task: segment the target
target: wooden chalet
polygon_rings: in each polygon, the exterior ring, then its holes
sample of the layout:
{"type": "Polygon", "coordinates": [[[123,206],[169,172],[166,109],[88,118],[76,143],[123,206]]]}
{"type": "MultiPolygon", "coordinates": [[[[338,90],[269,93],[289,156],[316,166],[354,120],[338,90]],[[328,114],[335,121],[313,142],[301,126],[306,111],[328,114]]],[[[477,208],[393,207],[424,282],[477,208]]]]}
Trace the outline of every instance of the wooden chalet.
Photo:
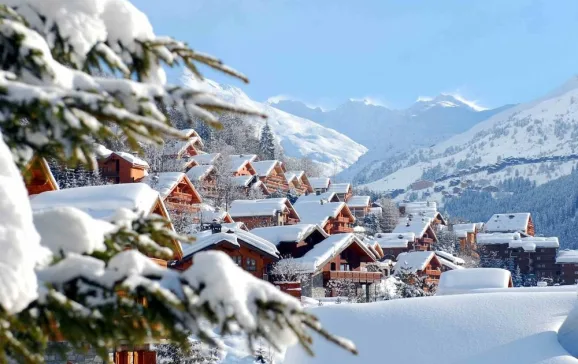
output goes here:
{"type": "Polygon", "coordinates": [[[144,178],[142,181],[158,192],[168,209],[178,213],[194,213],[199,211],[202,198],[194,186],[185,173],[177,172],[162,172],[156,175],[150,175],[144,178]]]}
{"type": "Polygon", "coordinates": [[[312,187],[308,178],[304,171],[289,171],[285,172],[286,179],[289,184],[289,188],[297,193],[297,195],[306,195],[314,192],[313,187],[312,187]]]}
{"type": "Polygon", "coordinates": [[[216,181],[217,181],[215,169],[213,165],[199,165],[194,167],[193,167],[186,172],[187,176],[192,183],[195,184],[202,195],[208,198],[215,198],[217,194],[217,188],[216,181]]]}
{"type": "Polygon", "coordinates": [[[29,195],[34,195],[49,191],[55,191],[59,189],[58,185],[54,177],[46,160],[40,157],[34,156],[28,163],[23,174],[27,190],[29,195]]]}
{"type": "Polygon", "coordinates": [[[317,244],[307,245],[299,251],[299,255],[293,259],[304,272],[311,274],[311,278],[307,280],[307,284],[302,287],[303,295],[313,297],[335,296],[341,293],[330,287],[329,281],[344,280],[354,281],[357,290],[363,285],[369,285],[380,282],[383,276],[381,272],[367,272],[366,264],[376,262],[376,258],[364,243],[352,233],[333,234],[317,244]]]}
{"type": "Polygon", "coordinates": [[[395,266],[394,275],[400,275],[406,273],[413,273],[420,277],[425,277],[424,283],[427,285],[435,285],[439,284],[439,280],[443,269],[440,261],[433,251],[413,251],[399,254],[397,258],[397,262],[395,266]]]}
{"type": "Polygon", "coordinates": [[[182,159],[197,156],[203,147],[203,143],[202,139],[194,129],[185,129],[180,131],[186,136],[186,139],[171,138],[166,141],[162,151],[163,155],[163,158],[170,159],[182,159]]]}
{"type": "Polygon", "coordinates": [[[171,267],[177,269],[184,270],[194,264],[194,255],[199,252],[209,250],[219,250],[229,255],[234,262],[248,272],[258,278],[268,280],[268,274],[271,267],[271,264],[279,260],[279,253],[274,244],[256,235],[241,229],[228,228],[218,224],[213,224],[210,229],[193,235],[196,240],[190,244],[183,244],[183,258],[171,267]]]}
{"type": "Polygon", "coordinates": [[[447,225],[447,223],[441,214],[437,209],[437,203],[432,201],[419,201],[415,202],[403,202],[399,204],[400,215],[404,217],[410,217],[429,218],[432,226],[436,231],[439,225],[447,225]]]}
{"type": "Polygon", "coordinates": [[[251,230],[252,233],[276,245],[282,257],[301,257],[315,245],[326,239],[329,235],[322,229],[318,226],[313,224],[298,224],[294,225],[290,225],[256,228],[251,230]]]}
{"type": "Polygon", "coordinates": [[[289,184],[285,176],[285,168],[281,162],[277,160],[264,160],[266,161],[251,162],[256,172],[256,174],[259,178],[266,186],[269,191],[273,192],[278,191],[283,192],[287,192],[289,189],[289,184]]]}
{"type": "Polygon", "coordinates": [[[370,196],[351,196],[347,202],[348,207],[356,218],[363,218],[369,214],[371,210],[370,196]]]}
{"type": "Polygon", "coordinates": [[[327,191],[336,193],[336,194],[340,201],[344,202],[348,202],[351,197],[353,194],[352,189],[352,185],[349,183],[331,183],[327,191]]]}
{"type": "Polygon", "coordinates": [[[263,196],[269,196],[271,193],[265,184],[261,181],[257,175],[241,175],[232,177],[231,182],[233,184],[233,188],[235,188],[246,195],[246,196],[250,196],[252,192],[259,193],[263,196]]]}
{"type": "Polygon", "coordinates": [[[193,159],[197,162],[198,165],[214,165],[220,161],[221,159],[221,154],[219,153],[210,153],[200,152],[200,153],[196,155],[191,157],[193,159]]]}
{"type": "Polygon", "coordinates": [[[235,221],[242,222],[250,229],[261,227],[273,226],[290,225],[299,223],[300,219],[298,214],[287,198],[269,198],[271,199],[247,200],[236,200],[231,203],[229,213],[235,221]]]}
{"type": "Polygon", "coordinates": [[[337,196],[334,192],[325,192],[323,193],[319,192],[315,192],[315,193],[304,195],[299,196],[296,202],[296,203],[305,202],[315,202],[319,203],[324,202],[340,202],[338,197],[337,196]]]}
{"type": "Polygon", "coordinates": [[[405,233],[377,233],[374,237],[375,242],[379,245],[383,253],[383,257],[390,260],[395,261],[398,255],[404,252],[408,252],[414,249],[416,239],[415,237],[415,233],[411,232],[407,232],[405,233]]]}
{"type": "Polygon", "coordinates": [[[105,158],[98,160],[98,165],[101,172],[101,176],[109,183],[115,184],[140,182],[148,173],[149,167],[148,163],[142,159],[132,154],[123,152],[112,152],[105,158]]]}
{"type": "Polygon", "coordinates": [[[557,282],[563,285],[573,285],[578,284],[578,250],[563,250],[558,253],[555,263],[558,267],[558,273],[559,271],[557,282]]]}
{"type": "Polygon", "coordinates": [[[324,177],[309,177],[309,181],[315,193],[316,192],[323,193],[328,191],[329,188],[331,184],[330,178],[324,177]]]}
{"type": "Polygon", "coordinates": [[[252,163],[257,160],[257,156],[252,154],[248,155],[244,155],[232,155],[226,156],[227,160],[225,162],[230,164],[230,169],[233,176],[256,175],[257,173],[252,163]]]}
{"type": "Polygon", "coordinates": [[[460,244],[460,250],[463,252],[470,252],[476,250],[476,238],[478,231],[478,225],[473,223],[469,223],[465,224],[455,224],[451,226],[453,233],[459,238],[460,244]]]}
{"type": "Polygon", "coordinates": [[[534,224],[530,213],[507,213],[503,214],[494,214],[484,226],[484,231],[488,233],[511,233],[518,232],[526,236],[534,236],[535,233],[534,224]]]}
{"type": "Polygon", "coordinates": [[[436,256],[442,265],[442,272],[459,269],[464,269],[463,265],[465,264],[465,261],[462,259],[446,252],[442,251],[435,251],[436,256]]]}
{"type": "Polygon", "coordinates": [[[344,202],[305,201],[301,202],[297,201],[294,206],[301,219],[301,223],[319,225],[327,233],[331,235],[341,233],[353,233],[353,225],[356,220],[350,210],[344,202]]]}
{"type": "Polygon", "coordinates": [[[401,218],[397,226],[393,229],[392,233],[397,234],[413,233],[415,235],[415,239],[411,246],[411,250],[427,251],[431,250],[432,244],[437,241],[437,237],[432,226],[430,218],[422,217],[415,218],[411,217],[401,218]]]}

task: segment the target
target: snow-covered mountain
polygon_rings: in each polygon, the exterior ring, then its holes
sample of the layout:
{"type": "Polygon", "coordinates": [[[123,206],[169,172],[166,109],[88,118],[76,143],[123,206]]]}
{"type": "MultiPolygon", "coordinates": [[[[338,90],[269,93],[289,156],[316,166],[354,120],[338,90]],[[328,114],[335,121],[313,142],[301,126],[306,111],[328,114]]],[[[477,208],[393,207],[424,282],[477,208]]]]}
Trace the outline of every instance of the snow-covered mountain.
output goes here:
{"type": "Polygon", "coordinates": [[[434,98],[421,98],[406,110],[394,110],[362,101],[349,101],[332,110],[324,111],[319,108],[310,108],[298,101],[282,100],[272,104],[277,108],[313,120],[338,131],[369,148],[368,152],[353,165],[341,173],[338,178],[363,183],[375,180],[384,176],[375,169],[376,163],[405,152],[432,145],[467,130],[479,122],[488,118],[504,108],[487,110],[458,97],[446,94],[442,94],[434,98]]]}
{"type": "Polygon", "coordinates": [[[402,158],[385,160],[382,165],[387,165],[388,173],[378,180],[365,185],[374,190],[386,190],[405,189],[406,195],[413,192],[437,197],[460,194],[466,189],[485,189],[489,191],[495,191],[500,182],[511,177],[526,177],[540,184],[570,173],[578,161],[578,77],[574,77],[565,84],[542,98],[510,108],[496,114],[465,132],[454,136],[433,146],[408,153],[402,158]],[[410,187],[416,180],[420,182],[410,187]]]}
{"type": "MultiPolygon", "coordinates": [[[[197,87],[201,86],[205,90],[217,95],[227,102],[240,106],[255,109],[268,116],[267,121],[283,149],[285,154],[292,157],[307,157],[323,166],[326,175],[332,175],[341,171],[356,162],[359,157],[367,152],[367,148],[335,130],[322,125],[303,117],[299,117],[278,109],[266,103],[261,103],[253,100],[238,87],[220,84],[207,79],[202,85],[188,76],[184,74],[183,83],[197,87]]],[[[257,127],[258,132],[266,121],[260,118],[254,118],[257,127]]]]}

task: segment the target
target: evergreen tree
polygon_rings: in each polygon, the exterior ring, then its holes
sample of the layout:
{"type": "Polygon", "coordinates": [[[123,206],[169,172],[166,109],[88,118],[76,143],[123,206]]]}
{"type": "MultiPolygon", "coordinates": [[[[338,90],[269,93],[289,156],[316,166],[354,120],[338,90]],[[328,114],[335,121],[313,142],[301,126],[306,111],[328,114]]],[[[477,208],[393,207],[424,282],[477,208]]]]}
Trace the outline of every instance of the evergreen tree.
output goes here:
{"type": "Polygon", "coordinates": [[[382,209],[382,213],[379,220],[380,224],[379,224],[381,231],[379,232],[387,233],[391,233],[399,222],[400,215],[398,206],[389,198],[383,198],[379,201],[382,209]]]}
{"type": "Polygon", "coordinates": [[[259,144],[259,153],[260,157],[264,160],[272,160],[276,159],[276,153],[275,140],[272,131],[267,121],[262,129],[259,144]]]}
{"type": "Polygon", "coordinates": [[[515,271],[512,275],[512,280],[514,287],[520,287],[524,285],[524,278],[522,274],[519,266],[517,264],[515,271]]]}

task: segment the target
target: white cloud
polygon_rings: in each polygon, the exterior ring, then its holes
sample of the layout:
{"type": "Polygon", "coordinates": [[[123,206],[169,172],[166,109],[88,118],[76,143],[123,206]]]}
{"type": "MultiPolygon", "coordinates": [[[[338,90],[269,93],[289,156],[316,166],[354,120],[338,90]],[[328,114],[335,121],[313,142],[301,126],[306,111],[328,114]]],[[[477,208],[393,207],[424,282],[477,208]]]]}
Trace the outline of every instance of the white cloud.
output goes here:
{"type": "Polygon", "coordinates": [[[433,97],[425,96],[419,96],[416,101],[417,102],[429,102],[433,100],[434,99],[433,97]]]}
{"type": "Polygon", "coordinates": [[[457,100],[467,105],[476,111],[481,111],[488,110],[488,108],[480,105],[478,100],[469,100],[464,97],[458,93],[456,92],[452,92],[454,93],[447,93],[447,94],[452,96],[453,97],[457,100]]]}

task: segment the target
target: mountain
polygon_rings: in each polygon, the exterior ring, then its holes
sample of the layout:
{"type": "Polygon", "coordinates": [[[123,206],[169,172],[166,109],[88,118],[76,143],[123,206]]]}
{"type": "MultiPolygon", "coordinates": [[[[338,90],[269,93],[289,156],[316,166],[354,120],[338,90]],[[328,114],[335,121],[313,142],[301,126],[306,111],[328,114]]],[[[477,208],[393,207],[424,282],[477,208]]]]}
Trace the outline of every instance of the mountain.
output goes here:
{"type": "Polygon", "coordinates": [[[309,118],[323,125],[334,129],[369,148],[368,152],[353,165],[338,175],[338,178],[364,183],[383,177],[383,174],[375,173],[376,163],[392,157],[401,155],[405,152],[432,145],[469,129],[474,125],[509,107],[487,110],[452,95],[443,94],[433,98],[421,98],[406,110],[395,110],[361,101],[349,101],[332,110],[324,111],[319,108],[310,108],[300,101],[284,100],[272,104],[277,108],[304,117],[309,118]]]}
{"type": "Polygon", "coordinates": [[[400,189],[406,190],[405,197],[414,197],[422,195],[435,197],[460,195],[468,189],[498,192],[500,183],[512,177],[527,178],[539,185],[570,173],[578,160],[578,77],[574,77],[565,84],[541,98],[506,109],[477,124],[467,131],[428,148],[424,148],[408,153],[403,158],[391,159],[382,162],[388,169],[383,178],[365,185],[369,189],[382,191],[400,189]],[[413,183],[421,180],[413,189],[408,187],[413,183]]]}
{"type": "MultiPolygon", "coordinates": [[[[261,103],[253,100],[238,87],[219,84],[210,80],[205,80],[202,84],[186,75],[183,78],[183,83],[212,93],[224,100],[235,105],[257,110],[268,116],[267,120],[276,138],[279,142],[287,156],[296,157],[307,157],[321,165],[327,175],[332,175],[355,163],[360,156],[367,152],[367,148],[335,130],[322,125],[303,117],[299,117],[278,109],[268,104],[261,103]]],[[[266,121],[260,118],[253,118],[258,133],[266,121]]]]}

